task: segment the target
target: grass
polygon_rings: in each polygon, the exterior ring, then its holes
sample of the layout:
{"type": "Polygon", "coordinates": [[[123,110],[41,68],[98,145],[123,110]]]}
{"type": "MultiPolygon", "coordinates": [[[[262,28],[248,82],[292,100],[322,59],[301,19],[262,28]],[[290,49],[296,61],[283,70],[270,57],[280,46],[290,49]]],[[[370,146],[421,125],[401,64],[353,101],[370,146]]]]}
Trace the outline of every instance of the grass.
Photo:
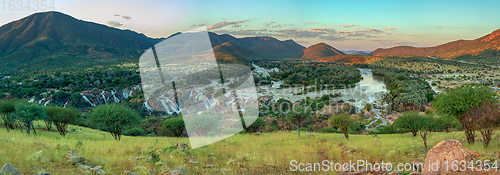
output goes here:
{"type": "MultiPolygon", "coordinates": [[[[18,129],[8,132],[1,126],[0,131],[0,165],[8,162],[17,167],[22,174],[34,174],[42,172],[53,174],[84,174],[76,166],[69,163],[65,157],[67,151],[73,151],[79,153],[95,165],[102,165],[92,156],[97,156],[105,162],[104,169],[116,174],[122,174],[127,170],[131,170],[137,166],[143,166],[150,170],[154,169],[158,171],[180,169],[186,174],[290,174],[290,161],[294,160],[305,163],[309,162],[313,163],[325,160],[336,162],[344,162],[362,160],[373,162],[410,163],[414,158],[425,159],[426,152],[421,137],[413,137],[409,134],[380,134],[376,137],[369,135],[350,135],[349,140],[345,139],[342,134],[322,133],[314,133],[314,137],[307,137],[304,132],[299,138],[296,131],[265,133],[259,136],[251,134],[238,134],[216,143],[193,150],[177,151],[172,146],[176,143],[189,143],[187,138],[155,137],[133,137],[123,136],[121,141],[114,140],[109,133],[76,126],[70,126],[69,130],[75,130],[64,137],[60,136],[57,132],[37,131],[38,135],[29,136],[18,129]],[[161,161],[166,162],[164,158],[168,158],[171,162],[162,167],[143,160],[150,155],[150,151],[158,154],[161,161]],[[185,162],[193,158],[201,165],[193,165],[185,162]],[[130,157],[132,155],[139,158],[139,162],[133,162],[130,157]],[[57,148],[58,144],[67,146],[57,148]],[[203,168],[210,165],[214,168],[203,168]]],[[[480,159],[494,160],[499,158],[493,152],[500,150],[499,131],[493,138],[489,148],[484,148],[480,142],[473,145],[465,144],[463,132],[454,133],[431,133],[428,137],[428,143],[431,147],[439,142],[448,139],[455,139],[461,141],[466,149],[474,150],[483,155],[480,159]]]]}

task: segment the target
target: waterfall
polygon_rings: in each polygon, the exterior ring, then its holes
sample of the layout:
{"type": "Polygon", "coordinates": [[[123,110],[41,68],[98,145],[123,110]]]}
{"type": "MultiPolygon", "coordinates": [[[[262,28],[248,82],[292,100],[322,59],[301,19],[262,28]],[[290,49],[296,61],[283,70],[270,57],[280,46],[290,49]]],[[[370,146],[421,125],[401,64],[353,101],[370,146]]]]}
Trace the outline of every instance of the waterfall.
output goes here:
{"type": "Polygon", "coordinates": [[[119,103],[120,101],[121,100],[117,98],[115,94],[115,92],[116,91],[112,90],[111,93],[115,102],[119,103]]]}
{"type": "Polygon", "coordinates": [[[35,97],[33,97],[27,102],[33,103],[35,101],[35,97]]]}
{"type": "Polygon", "coordinates": [[[44,98],[40,99],[38,103],[41,104],[43,104],[41,103],[45,100],[45,96],[44,98]]]}
{"type": "Polygon", "coordinates": [[[63,107],[66,108],[68,103],[69,103],[70,100],[68,100],[64,105],[63,107]]]}
{"type": "Polygon", "coordinates": [[[47,106],[47,103],[48,105],[51,100],[49,100],[47,101],[43,104],[43,106],[47,106]]]}
{"type": "Polygon", "coordinates": [[[82,94],[84,93],[80,93],[85,101],[86,101],[92,105],[90,106],[96,107],[96,105],[91,102],[85,95],[82,94]]]}
{"type": "Polygon", "coordinates": [[[100,93],[104,100],[104,104],[108,103],[107,102],[106,95],[105,97],[105,92],[103,91],[100,93]]]}

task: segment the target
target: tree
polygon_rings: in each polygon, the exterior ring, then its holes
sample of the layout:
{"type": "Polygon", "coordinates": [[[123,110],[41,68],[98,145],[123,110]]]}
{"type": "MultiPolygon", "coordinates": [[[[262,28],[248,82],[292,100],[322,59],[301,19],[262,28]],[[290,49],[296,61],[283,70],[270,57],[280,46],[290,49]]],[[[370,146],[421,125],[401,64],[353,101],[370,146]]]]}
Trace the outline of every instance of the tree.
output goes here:
{"type": "Polygon", "coordinates": [[[332,127],[335,127],[339,129],[344,135],[347,140],[349,136],[348,137],[349,126],[351,126],[354,122],[354,121],[349,114],[348,114],[343,113],[332,116],[329,120],[329,122],[332,127]]]}
{"type": "Polygon", "coordinates": [[[421,116],[418,112],[413,111],[409,111],[404,113],[394,122],[394,126],[397,128],[398,128],[403,131],[407,131],[411,132],[414,137],[416,137],[420,128],[421,128],[420,123],[419,121],[421,116]]]}
{"type": "Polygon", "coordinates": [[[476,107],[468,111],[464,114],[464,120],[470,121],[468,122],[472,124],[472,126],[475,130],[479,130],[482,136],[483,140],[483,144],[485,148],[487,148],[491,140],[492,135],[494,130],[498,127],[500,119],[500,113],[499,108],[497,103],[487,102],[480,107],[476,107]]]}
{"type": "Polygon", "coordinates": [[[443,115],[450,115],[456,118],[463,126],[468,143],[474,143],[474,139],[475,135],[474,130],[470,121],[464,118],[464,114],[468,111],[473,108],[481,107],[483,102],[495,102],[494,96],[497,95],[489,89],[484,87],[478,88],[470,87],[460,87],[450,90],[446,93],[441,94],[437,96],[435,101],[432,105],[436,108],[436,111],[443,115]]]}
{"type": "Polygon", "coordinates": [[[13,117],[23,123],[26,128],[27,134],[28,132],[29,135],[32,128],[34,132],[36,135],[36,131],[33,125],[33,121],[38,120],[44,120],[48,117],[47,116],[42,106],[36,104],[18,103],[15,106],[15,113],[12,113],[13,117]]]}
{"type": "Polygon", "coordinates": [[[112,104],[101,105],[94,109],[90,114],[91,121],[98,125],[103,126],[107,128],[108,132],[110,132],[114,139],[119,140],[121,139],[121,135],[124,129],[134,125],[140,122],[139,116],[134,111],[119,104],[114,103],[112,104]]]}
{"type": "Polygon", "coordinates": [[[184,121],[182,117],[172,117],[172,118],[165,120],[162,127],[167,136],[172,136],[177,137],[182,136],[182,134],[185,129],[185,125],[184,121]]]}
{"type": "Polygon", "coordinates": [[[1,100],[0,103],[0,114],[5,126],[6,126],[7,131],[9,131],[14,128],[15,121],[11,114],[15,112],[15,101],[13,100],[1,100]]]}
{"type": "Polygon", "coordinates": [[[67,130],[66,130],[69,124],[73,123],[78,120],[81,119],[81,114],[77,109],[73,108],[64,108],[57,106],[47,106],[46,108],[45,106],[45,111],[50,121],[55,124],[58,132],[63,136],[67,135],[67,130]]]}
{"type": "Polygon", "coordinates": [[[435,122],[438,121],[431,115],[419,115],[418,118],[418,125],[420,126],[419,133],[424,143],[424,148],[427,149],[427,134],[430,132],[434,131],[437,126],[439,123],[435,122]]]}
{"type": "Polygon", "coordinates": [[[288,112],[285,116],[286,120],[291,124],[296,127],[298,132],[298,136],[300,136],[300,125],[304,122],[309,118],[311,117],[311,109],[308,107],[296,106],[294,107],[293,107],[291,111],[288,112]]]}

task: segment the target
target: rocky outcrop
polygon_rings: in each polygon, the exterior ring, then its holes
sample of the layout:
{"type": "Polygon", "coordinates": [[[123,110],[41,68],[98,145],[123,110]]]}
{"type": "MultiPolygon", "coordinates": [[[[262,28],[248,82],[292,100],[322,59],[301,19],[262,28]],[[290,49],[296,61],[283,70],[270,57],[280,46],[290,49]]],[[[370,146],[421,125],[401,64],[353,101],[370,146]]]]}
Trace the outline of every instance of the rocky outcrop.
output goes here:
{"type": "Polygon", "coordinates": [[[460,161],[464,161],[469,162],[473,159],[475,155],[471,154],[471,152],[467,150],[462,148],[462,144],[456,140],[446,140],[439,143],[435,146],[427,153],[426,158],[423,169],[422,174],[429,175],[439,175],[445,172],[460,172],[460,169],[456,166],[452,167],[454,160],[456,163],[456,165],[460,164],[460,161]]]}

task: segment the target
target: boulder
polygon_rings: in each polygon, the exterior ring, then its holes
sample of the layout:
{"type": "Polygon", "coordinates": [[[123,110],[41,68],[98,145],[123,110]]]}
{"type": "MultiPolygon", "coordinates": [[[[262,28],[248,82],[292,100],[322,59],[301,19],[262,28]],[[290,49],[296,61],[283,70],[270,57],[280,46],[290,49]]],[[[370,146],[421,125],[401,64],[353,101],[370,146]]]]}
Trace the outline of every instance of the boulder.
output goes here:
{"type": "Polygon", "coordinates": [[[141,175],[138,173],[132,172],[127,170],[127,171],[124,172],[125,175],[141,175]]]}
{"type": "MultiPolygon", "coordinates": [[[[426,158],[422,172],[422,174],[429,175],[439,175],[443,172],[448,171],[454,171],[452,167],[452,162],[457,161],[459,162],[463,160],[467,162],[471,161],[473,157],[468,151],[462,148],[462,144],[456,140],[446,140],[439,143],[435,146],[427,153],[426,158]],[[448,164],[445,164],[447,160],[448,164]]],[[[461,171],[459,169],[455,171],[461,171]]]]}
{"type": "Polygon", "coordinates": [[[182,171],[178,170],[174,170],[169,172],[171,173],[169,174],[176,175],[183,175],[182,171]]]}
{"type": "Polygon", "coordinates": [[[8,163],[4,164],[4,165],[0,171],[0,175],[20,175],[20,174],[16,167],[9,163],[8,163]]]}
{"type": "Polygon", "coordinates": [[[71,152],[73,151],[68,151],[66,155],[66,157],[70,163],[71,163],[74,165],[82,162],[86,159],[85,158],[77,153],[71,152]]]}
{"type": "Polygon", "coordinates": [[[137,158],[135,156],[131,155],[130,158],[133,162],[138,162],[137,158]]]}

